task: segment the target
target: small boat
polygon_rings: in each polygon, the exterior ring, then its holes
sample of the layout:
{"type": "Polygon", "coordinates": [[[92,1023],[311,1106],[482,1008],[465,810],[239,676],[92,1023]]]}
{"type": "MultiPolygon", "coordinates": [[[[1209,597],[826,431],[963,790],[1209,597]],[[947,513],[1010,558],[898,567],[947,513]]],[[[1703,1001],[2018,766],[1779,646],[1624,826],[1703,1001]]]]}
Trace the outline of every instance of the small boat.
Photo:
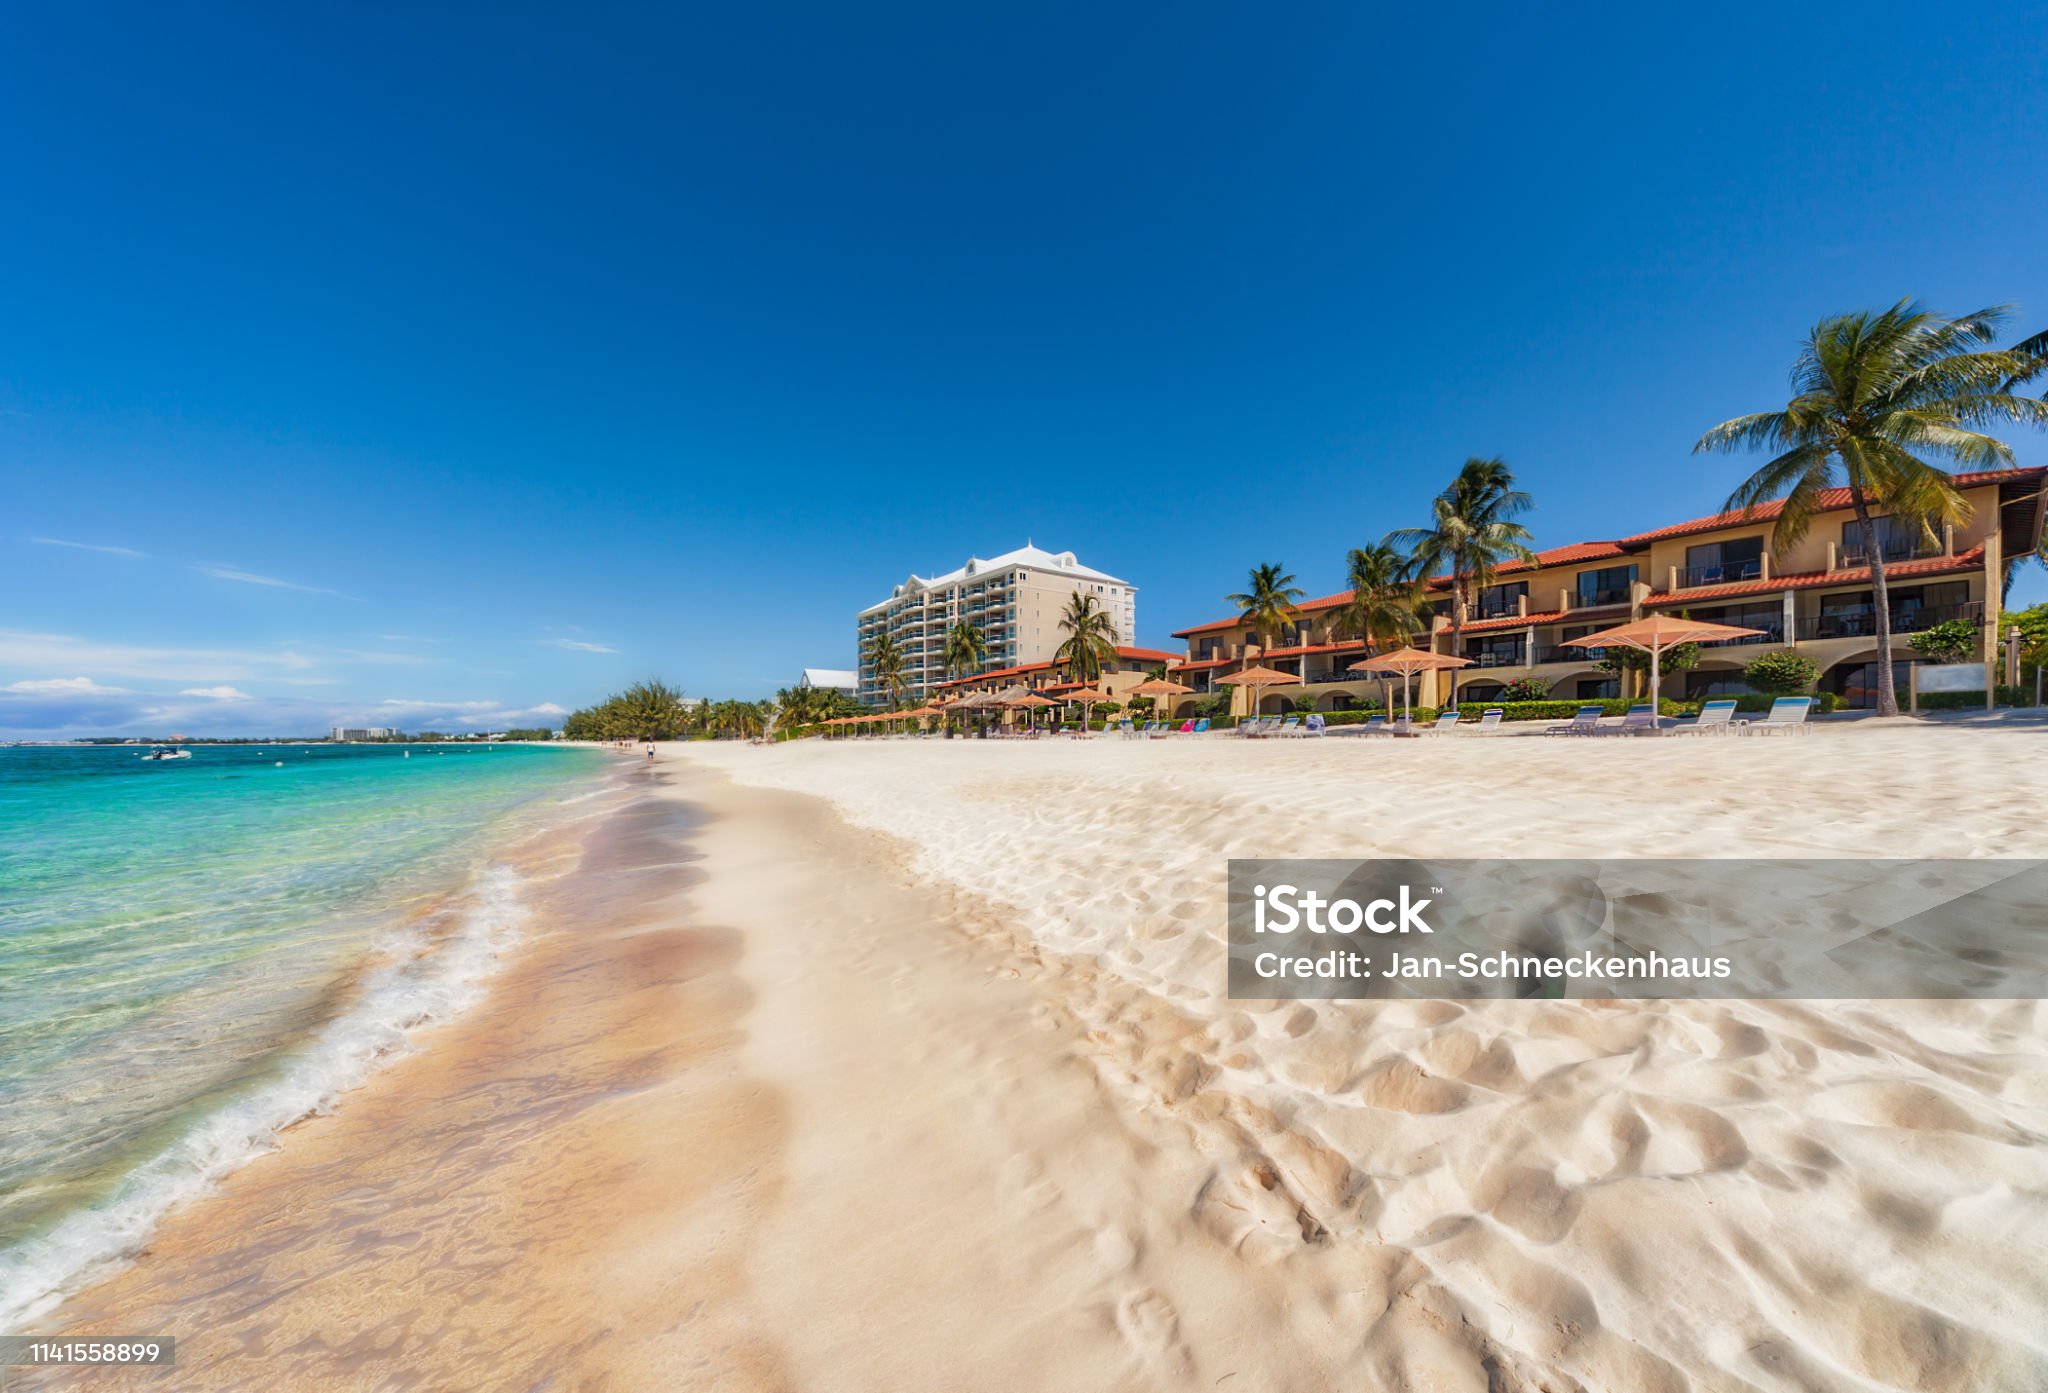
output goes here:
{"type": "Polygon", "coordinates": [[[191,759],[191,752],[181,747],[173,746],[153,746],[150,751],[139,757],[146,761],[158,761],[191,759]]]}

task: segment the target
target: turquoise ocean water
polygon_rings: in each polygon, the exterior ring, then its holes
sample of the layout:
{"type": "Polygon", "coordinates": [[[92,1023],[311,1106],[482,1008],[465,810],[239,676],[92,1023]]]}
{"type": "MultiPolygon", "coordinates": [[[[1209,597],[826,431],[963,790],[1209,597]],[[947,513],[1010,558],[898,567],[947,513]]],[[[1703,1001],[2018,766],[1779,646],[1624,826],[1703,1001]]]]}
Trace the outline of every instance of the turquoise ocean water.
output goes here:
{"type": "Polygon", "coordinates": [[[0,748],[0,1334],[47,1310],[57,1294],[138,1245],[162,1211],[271,1145],[278,1129],[328,1103],[405,1045],[408,1030],[452,1015],[472,999],[525,918],[519,873],[495,854],[600,791],[603,759],[593,751],[506,746],[195,746],[191,760],[150,763],[128,748],[0,748]]]}

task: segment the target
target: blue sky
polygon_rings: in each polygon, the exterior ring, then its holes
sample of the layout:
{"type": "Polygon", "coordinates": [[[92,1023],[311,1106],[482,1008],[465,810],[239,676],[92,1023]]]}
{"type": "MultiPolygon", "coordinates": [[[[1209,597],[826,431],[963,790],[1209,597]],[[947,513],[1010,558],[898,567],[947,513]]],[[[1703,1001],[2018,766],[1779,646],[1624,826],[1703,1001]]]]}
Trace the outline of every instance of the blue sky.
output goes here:
{"type": "MultiPolygon", "coordinates": [[[[1283,561],[1313,594],[1339,588],[1344,549],[1412,522],[1466,455],[1503,455],[1540,504],[1530,523],[1544,544],[1625,533],[1716,508],[1745,465],[1687,453],[1714,421],[1779,403],[1796,338],[1818,316],[1913,295],[1950,311],[2017,302],[2022,333],[2048,327],[2048,162],[2037,134],[2048,80],[2043,8],[1776,7],[1602,17],[1565,8],[936,6],[902,7],[46,7],[13,11],[0,52],[0,254],[0,736],[86,730],[305,731],[342,719],[467,728],[545,718],[647,674],[704,695],[765,696],[807,665],[851,662],[853,612],[903,578],[1035,540],[1137,582],[1142,639],[1215,616],[1253,562],[1283,561]]],[[[2023,462],[2048,462],[2039,436],[2012,440],[2023,462]]],[[[2015,598],[2048,596],[2037,570],[2015,598]]]]}

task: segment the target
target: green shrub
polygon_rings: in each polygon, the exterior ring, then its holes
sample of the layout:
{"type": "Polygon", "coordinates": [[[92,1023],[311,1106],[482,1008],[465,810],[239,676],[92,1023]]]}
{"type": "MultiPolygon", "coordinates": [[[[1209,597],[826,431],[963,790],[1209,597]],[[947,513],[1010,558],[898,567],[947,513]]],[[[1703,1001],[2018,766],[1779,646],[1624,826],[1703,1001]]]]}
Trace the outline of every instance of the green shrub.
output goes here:
{"type": "Polygon", "coordinates": [[[1977,625],[1959,619],[1944,622],[1908,636],[1908,645],[1914,652],[1936,663],[1962,663],[1981,656],[1981,637],[1977,625]]]}
{"type": "Polygon", "coordinates": [[[1541,701],[1549,699],[1551,695],[1550,684],[1540,679],[1531,677],[1518,679],[1505,685],[1499,697],[1500,703],[1541,701]]]}
{"type": "Polygon", "coordinates": [[[1817,663],[1806,655],[1787,650],[1762,654],[1743,669],[1743,680],[1753,691],[1769,695],[1796,695],[1810,691],[1819,679],[1821,671],[1817,663]]]}

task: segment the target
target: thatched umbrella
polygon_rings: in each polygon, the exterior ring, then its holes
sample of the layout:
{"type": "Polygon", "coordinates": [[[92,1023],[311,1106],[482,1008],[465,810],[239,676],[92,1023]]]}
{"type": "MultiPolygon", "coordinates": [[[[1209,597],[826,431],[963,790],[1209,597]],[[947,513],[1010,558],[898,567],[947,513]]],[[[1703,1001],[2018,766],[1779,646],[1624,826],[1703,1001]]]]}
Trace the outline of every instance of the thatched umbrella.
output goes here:
{"type": "Polygon", "coordinates": [[[1649,692],[1653,715],[1653,729],[1661,730],[1661,717],[1656,714],[1659,696],[1661,654],[1667,649],[1687,642],[1708,642],[1758,634],[1760,630],[1658,614],[1628,624],[1565,641],[1567,645],[1588,648],[1616,646],[1647,652],[1650,656],[1650,679],[1649,692]]]}
{"type": "Polygon", "coordinates": [[[1252,708],[1251,714],[1256,714],[1257,690],[1269,686],[1298,684],[1302,681],[1298,675],[1286,673],[1265,666],[1253,666],[1233,674],[1217,678],[1217,682],[1226,685],[1238,686],[1254,689],[1250,701],[1252,708]]]}
{"type": "Polygon", "coordinates": [[[1398,672],[1403,676],[1404,724],[1412,722],[1412,704],[1409,680],[1416,672],[1454,668],[1469,665],[1472,660],[1421,650],[1408,646],[1349,665],[1347,670],[1367,672],[1398,672]]]}
{"type": "Polygon", "coordinates": [[[1033,713],[1041,709],[1057,706],[1058,703],[1034,692],[1027,692],[1021,695],[1005,698],[1005,705],[1010,708],[1022,710],[1033,713]]]}

